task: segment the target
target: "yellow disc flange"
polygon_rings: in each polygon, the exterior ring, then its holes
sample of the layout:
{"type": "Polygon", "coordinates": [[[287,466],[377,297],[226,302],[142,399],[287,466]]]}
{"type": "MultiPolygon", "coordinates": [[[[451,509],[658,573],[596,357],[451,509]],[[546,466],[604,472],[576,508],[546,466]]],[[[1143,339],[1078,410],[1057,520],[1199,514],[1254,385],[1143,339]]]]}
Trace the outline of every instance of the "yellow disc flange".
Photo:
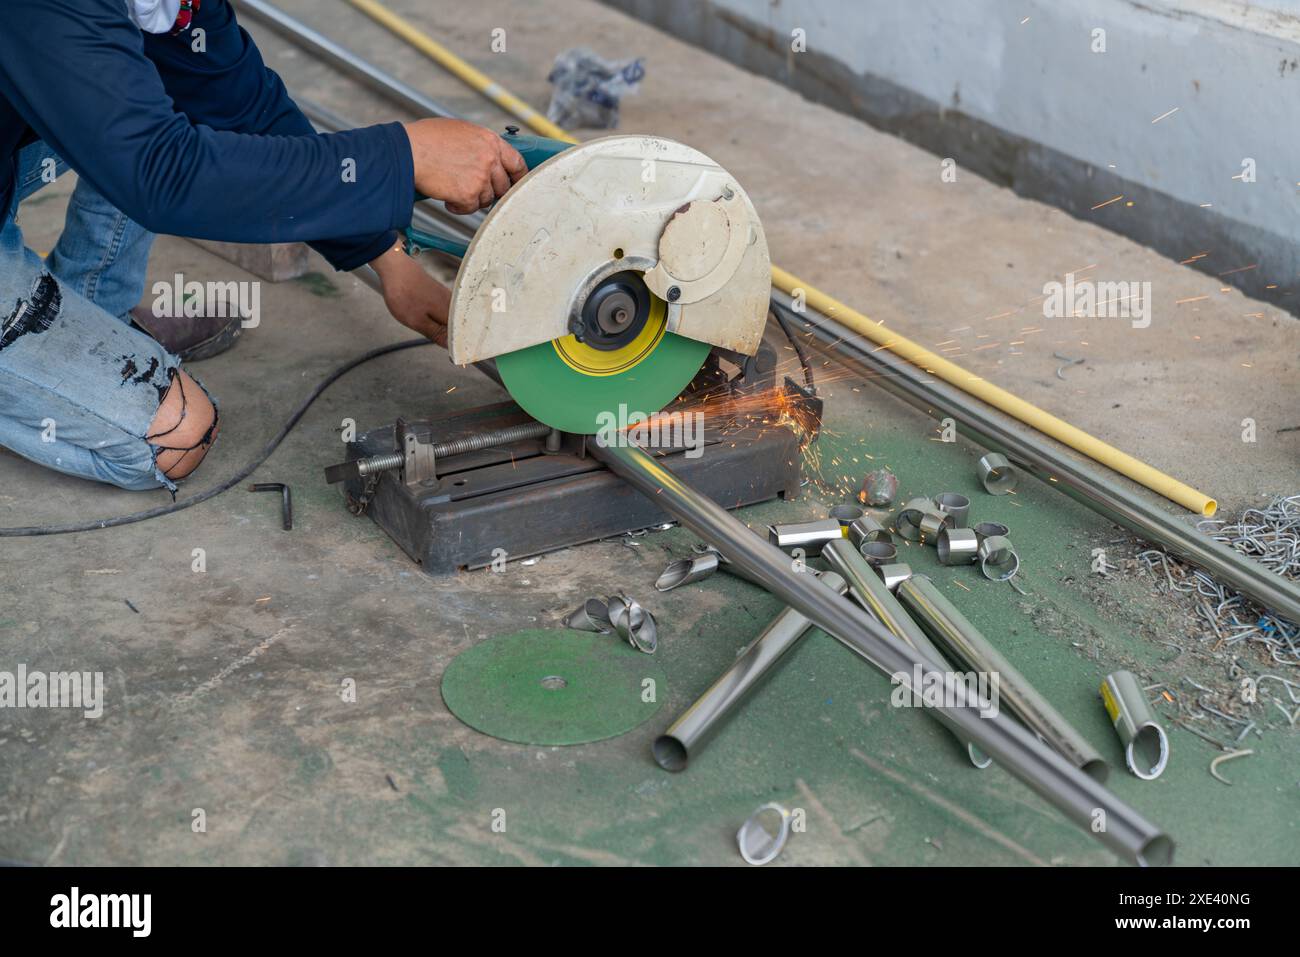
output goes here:
{"type": "Polygon", "coordinates": [[[552,340],[555,351],[566,365],[578,372],[590,376],[608,376],[625,372],[636,366],[651,354],[663,338],[666,330],[667,305],[662,299],[651,295],[650,312],[642,329],[634,340],[615,350],[600,350],[580,341],[572,334],[552,340]]]}

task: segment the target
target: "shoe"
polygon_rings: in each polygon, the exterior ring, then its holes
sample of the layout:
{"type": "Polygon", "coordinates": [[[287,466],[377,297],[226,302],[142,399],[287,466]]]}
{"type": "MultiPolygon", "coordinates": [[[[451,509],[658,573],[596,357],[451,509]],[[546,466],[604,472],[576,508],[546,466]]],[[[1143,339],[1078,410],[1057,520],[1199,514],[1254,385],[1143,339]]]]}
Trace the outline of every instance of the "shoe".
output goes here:
{"type": "Polygon", "coordinates": [[[130,310],[132,325],[152,338],[184,362],[192,362],[213,357],[230,349],[242,333],[242,319],[237,310],[226,309],[226,315],[189,317],[155,316],[150,308],[140,305],[130,310]]]}

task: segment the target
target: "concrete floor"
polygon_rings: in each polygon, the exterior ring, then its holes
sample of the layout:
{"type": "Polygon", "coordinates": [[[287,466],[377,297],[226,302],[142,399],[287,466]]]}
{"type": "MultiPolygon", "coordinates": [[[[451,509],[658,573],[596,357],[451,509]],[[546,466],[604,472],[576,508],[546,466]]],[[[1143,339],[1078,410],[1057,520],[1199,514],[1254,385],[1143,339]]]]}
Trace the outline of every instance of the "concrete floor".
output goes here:
{"type": "MultiPolygon", "coordinates": [[[[971,771],[933,722],[886,707],[888,684],[822,634],[808,639],[686,774],[668,775],[651,762],[648,743],[779,609],[767,594],[725,578],[660,596],[651,587],[663,563],[695,541],[681,530],[558,552],[533,565],[429,580],[371,522],[349,516],[319,470],[342,456],[339,427],[349,417],[363,430],[404,413],[430,414],[498,399],[496,387],[429,348],[385,358],[352,373],[329,390],[255,478],[294,486],[295,530],[281,532],[275,497],[238,491],[160,521],[72,537],[8,540],[0,548],[0,662],[106,673],[105,716],[95,721],[62,711],[7,712],[0,730],[0,858],[37,863],[736,863],[734,828],[767,799],[806,808],[810,824],[781,858],[786,863],[1110,864],[1112,856],[999,770],[971,771]],[[508,745],[469,730],[446,711],[439,676],[458,652],[494,635],[550,626],[585,597],[621,587],[641,596],[662,621],[658,661],[668,676],[660,712],[632,733],[593,745],[559,749],[508,745]],[[507,832],[490,829],[495,808],[507,810],[507,832]],[[346,678],[357,682],[356,704],[339,697],[346,678]],[[191,571],[194,548],[206,551],[206,572],[191,571]],[[206,815],[206,833],[191,829],[196,808],[206,815]]],[[[1216,496],[1227,512],[1295,489],[1296,422],[1295,320],[1121,238],[968,176],[943,184],[937,158],[817,106],[588,0],[556,0],[542,8],[488,0],[455,11],[404,0],[392,4],[538,107],[546,103],[549,60],[571,45],[647,57],[645,89],[623,105],[623,129],[668,135],[701,148],[737,175],[757,204],[777,263],[923,343],[961,343],[957,361],[1216,496]],[[1109,320],[1044,321],[1038,302],[1043,283],[1095,263],[1092,276],[1151,280],[1158,310],[1145,331],[1109,320]],[[1089,359],[1056,379],[1054,350],[1089,359]],[[489,53],[492,28],[507,28],[507,54],[489,53]],[[1242,418],[1257,420],[1259,442],[1241,443],[1242,418]]],[[[1227,656],[1175,654],[1159,640],[1184,641],[1188,627],[1137,573],[1087,584],[1091,547],[1133,551],[1130,539],[1061,496],[1034,485],[1011,501],[975,497],[975,515],[1014,524],[1028,598],[965,575],[947,590],[1113,762],[1119,750],[1094,693],[1102,675],[1123,664],[1152,684],[1225,671],[1227,656]]],[[[374,295],[348,275],[262,286],[262,323],[231,352],[192,369],[223,403],[223,436],[183,496],[216,484],[245,462],[324,373],[364,349],[405,337],[374,295]]],[[[1256,754],[1226,767],[1232,788],[1208,777],[1209,745],[1171,727],[1174,753],[1166,776],[1149,785],[1116,771],[1113,788],[1175,836],[1181,863],[1283,864],[1300,860],[1297,734],[1260,704],[1256,754]]],[[[892,465],[909,494],[969,489],[976,448],[933,442],[933,423],[865,385],[830,381],[823,478],[832,488],[873,463],[892,465]]],[[[124,493],[53,474],[0,452],[0,524],[11,526],[109,516],[165,503],[165,493],[124,493]]],[[[468,117],[499,127],[509,120],[345,5],[294,0],[281,5],[468,117]]],[[[364,123],[394,118],[392,108],[250,24],[288,86],[364,123]]],[[[249,279],[183,239],[159,239],[150,273],[249,279]]],[[[53,244],[70,184],[62,182],[23,208],[23,225],[37,249],[53,244]]],[[[746,511],[750,525],[817,515],[825,503],[816,495],[746,511]]]]}

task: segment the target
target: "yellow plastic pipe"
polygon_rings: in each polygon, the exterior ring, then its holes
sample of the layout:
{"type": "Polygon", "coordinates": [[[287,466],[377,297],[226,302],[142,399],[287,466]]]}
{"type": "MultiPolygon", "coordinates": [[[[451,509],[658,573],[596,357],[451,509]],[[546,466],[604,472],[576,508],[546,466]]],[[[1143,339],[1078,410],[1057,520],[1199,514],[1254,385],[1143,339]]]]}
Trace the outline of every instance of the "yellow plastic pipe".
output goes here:
{"type": "MultiPolygon", "coordinates": [[[[807,305],[954,386],[1197,514],[1212,517],[1218,506],[1212,498],[928,350],[921,345],[883,327],[862,314],[773,264],[771,268],[773,285],[794,296],[799,289],[807,305]]],[[[578,140],[406,20],[374,0],[346,0],[422,52],[542,135],[577,144],[578,140]]]]}
{"type": "Polygon", "coordinates": [[[405,19],[373,0],[346,0],[353,6],[432,59],[467,84],[544,136],[575,144],[579,141],[569,133],[548,119],[405,19]]]}

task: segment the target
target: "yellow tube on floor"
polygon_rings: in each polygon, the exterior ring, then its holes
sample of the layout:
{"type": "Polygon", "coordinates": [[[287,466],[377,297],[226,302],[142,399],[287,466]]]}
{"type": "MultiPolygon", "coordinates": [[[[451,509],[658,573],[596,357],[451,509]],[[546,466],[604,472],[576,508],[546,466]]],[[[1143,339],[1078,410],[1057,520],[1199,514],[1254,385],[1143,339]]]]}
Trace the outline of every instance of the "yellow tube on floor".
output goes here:
{"type": "Polygon", "coordinates": [[[543,135],[569,143],[578,143],[577,139],[452,52],[405,19],[373,0],[347,0],[350,4],[435,61],[475,90],[543,135]]]}
{"type": "MultiPolygon", "coordinates": [[[[773,284],[792,296],[800,289],[807,305],[954,386],[1197,514],[1212,517],[1218,506],[1212,498],[949,361],[918,344],[890,330],[773,264],[771,268],[773,284]]],[[[579,141],[409,22],[374,0],[346,0],[359,9],[541,134],[574,144],[579,141]]]]}

